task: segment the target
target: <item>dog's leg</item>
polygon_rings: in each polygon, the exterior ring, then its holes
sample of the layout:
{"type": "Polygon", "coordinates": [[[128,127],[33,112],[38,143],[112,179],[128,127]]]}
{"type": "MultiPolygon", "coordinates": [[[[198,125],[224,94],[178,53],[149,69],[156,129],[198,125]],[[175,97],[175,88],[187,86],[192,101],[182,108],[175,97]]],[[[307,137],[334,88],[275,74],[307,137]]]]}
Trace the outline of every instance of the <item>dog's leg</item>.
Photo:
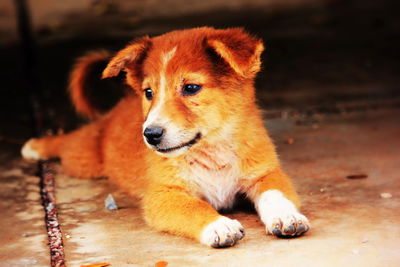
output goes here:
{"type": "Polygon", "coordinates": [[[21,150],[21,154],[24,159],[31,160],[47,159],[57,157],[59,157],[60,151],[60,147],[63,142],[63,135],[58,136],[51,136],[40,138],[32,138],[26,142],[23,146],[21,150]]]}
{"type": "Polygon", "coordinates": [[[261,219],[266,226],[267,233],[280,237],[291,236],[299,236],[306,232],[310,229],[310,224],[307,218],[298,211],[300,204],[297,194],[288,176],[279,168],[256,180],[257,181],[249,195],[253,200],[256,208],[261,219]]]}
{"type": "Polygon", "coordinates": [[[100,137],[99,125],[91,124],[65,135],[51,136],[40,138],[33,138],[25,143],[21,150],[21,154],[25,159],[32,160],[46,159],[59,157],[61,160],[64,172],[70,175],[85,178],[97,177],[103,175],[102,168],[100,137]]]}
{"type": "Polygon", "coordinates": [[[145,219],[149,225],[159,230],[199,240],[202,244],[213,247],[222,247],[233,246],[236,242],[244,237],[244,228],[237,220],[233,220],[219,214],[211,205],[204,201],[191,196],[182,188],[174,186],[158,186],[146,194],[143,203],[145,219]]]}

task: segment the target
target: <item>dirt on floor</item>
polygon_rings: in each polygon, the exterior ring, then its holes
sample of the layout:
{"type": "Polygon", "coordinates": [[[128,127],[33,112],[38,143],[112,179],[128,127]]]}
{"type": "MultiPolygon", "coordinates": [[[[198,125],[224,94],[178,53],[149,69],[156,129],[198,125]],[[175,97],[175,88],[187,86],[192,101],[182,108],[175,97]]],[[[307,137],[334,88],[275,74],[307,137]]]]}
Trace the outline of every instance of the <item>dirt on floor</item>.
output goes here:
{"type": "MultiPolygon", "coordinates": [[[[400,266],[400,215],[398,211],[400,207],[400,166],[400,126],[398,122],[400,109],[389,109],[334,115],[301,116],[267,121],[267,125],[276,144],[285,168],[295,181],[303,201],[302,212],[311,220],[312,228],[305,236],[293,239],[280,239],[265,235],[264,227],[253,209],[241,206],[226,215],[239,220],[246,229],[247,236],[234,247],[223,249],[211,249],[191,240],[158,232],[146,226],[142,218],[138,200],[122,192],[103,178],[83,180],[59,174],[57,178],[57,198],[60,219],[64,236],[67,265],[72,266],[107,262],[115,266],[151,266],[160,261],[166,261],[171,266],[370,266],[400,266]],[[112,194],[120,208],[114,211],[104,209],[104,201],[108,194],[112,194]]],[[[1,213],[6,214],[7,220],[2,220],[0,258],[3,266],[48,266],[45,231],[38,196],[37,178],[31,176],[32,170],[25,162],[15,161],[11,169],[2,169],[1,213]]]]}

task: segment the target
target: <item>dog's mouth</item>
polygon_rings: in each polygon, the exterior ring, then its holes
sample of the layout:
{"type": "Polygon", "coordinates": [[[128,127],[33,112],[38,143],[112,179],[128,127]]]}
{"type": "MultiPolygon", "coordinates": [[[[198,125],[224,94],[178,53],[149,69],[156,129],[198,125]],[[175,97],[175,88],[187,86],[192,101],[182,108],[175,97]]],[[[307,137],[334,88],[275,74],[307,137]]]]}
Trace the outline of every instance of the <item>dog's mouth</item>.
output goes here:
{"type": "Polygon", "coordinates": [[[195,137],[191,140],[187,142],[174,147],[166,148],[156,148],[157,152],[163,153],[167,153],[178,150],[185,147],[189,147],[197,143],[201,138],[202,137],[200,132],[198,133],[197,133],[195,137]]]}

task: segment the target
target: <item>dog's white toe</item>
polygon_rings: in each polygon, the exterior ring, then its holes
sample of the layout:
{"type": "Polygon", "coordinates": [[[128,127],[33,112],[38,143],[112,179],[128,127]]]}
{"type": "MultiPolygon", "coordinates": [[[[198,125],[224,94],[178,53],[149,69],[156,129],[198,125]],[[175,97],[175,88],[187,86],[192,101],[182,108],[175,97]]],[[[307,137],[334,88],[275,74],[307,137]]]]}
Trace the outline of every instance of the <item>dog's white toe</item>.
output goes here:
{"type": "Polygon", "coordinates": [[[21,150],[22,157],[25,159],[30,160],[38,160],[40,159],[40,155],[39,152],[33,149],[31,143],[36,139],[30,139],[24,144],[21,150]]]}
{"type": "Polygon", "coordinates": [[[291,212],[293,213],[280,214],[276,214],[272,215],[267,219],[266,226],[266,231],[270,234],[280,237],[293,236],[299,236],[307,232],[310,228],[310,224],[308,220],[305,216],[298,212],[291,212]]]}
{"type": "Polygon", "coordinates": [[[245,235],[244,228],[237,220],[233,220],[223,216],[217,219],[217,220],[205,227],[205,228],[201,234],[201,243],[215,248],[233,246],[238,240],[242,239],[245,235]]]}
{"type": "Polygon", "coordinates": [[[257,209],[261,219],[265,224],[267,233],[280,237],[300,236],[309,230],[311,226],[307,218],[299,212],[293,203],[286,198],[284,196],[279,190],[270,190],[263,193],[260,197],[257,203],[257,209]]]}

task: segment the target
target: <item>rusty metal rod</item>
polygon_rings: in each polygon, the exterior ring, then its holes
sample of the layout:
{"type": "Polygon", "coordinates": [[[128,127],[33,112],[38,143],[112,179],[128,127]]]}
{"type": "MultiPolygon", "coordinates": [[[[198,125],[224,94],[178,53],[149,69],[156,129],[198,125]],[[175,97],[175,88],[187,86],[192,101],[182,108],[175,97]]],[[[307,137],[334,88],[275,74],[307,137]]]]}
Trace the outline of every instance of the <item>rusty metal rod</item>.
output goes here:
{"type": "Polygon", "coordinates": [[[63,244],[62,233],[60,227],[56,205],[56,195],[55,180],[56,172],[54,166],[53,167],[54,162],[49,160],[44,161],[39,161],[39,173],[41,180],[41,196],[46,215],[45,215],[48,238],[49,242],[51,262],[51,266],[57,267],[66,266],[65,263],[64,245],[63,244]]]}

